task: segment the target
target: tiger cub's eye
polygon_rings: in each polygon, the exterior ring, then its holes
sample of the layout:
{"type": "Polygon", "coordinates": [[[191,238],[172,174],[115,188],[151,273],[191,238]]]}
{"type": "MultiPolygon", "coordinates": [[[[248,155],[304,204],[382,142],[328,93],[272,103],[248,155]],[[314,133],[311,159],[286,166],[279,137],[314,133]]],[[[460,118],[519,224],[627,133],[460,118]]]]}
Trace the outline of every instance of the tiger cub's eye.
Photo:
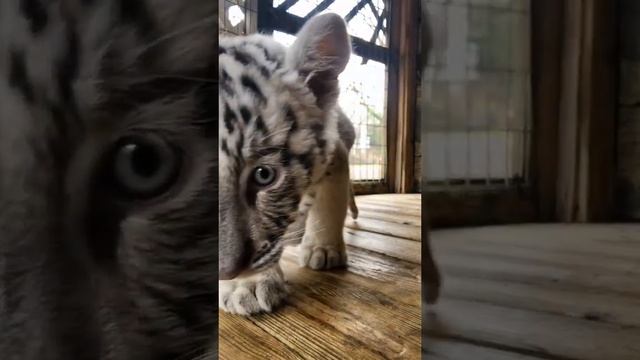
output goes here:
{"type": "Polygon", "coordinates": [[[179,162],[179,157],[176,151],[164,141],[156,137],[137,136],[123,139],[118,142],[114,151],[112,169],[115,182],[119,188],[130,196],[148,198],[158,195],[167,189],[177,177],[179,162]]]}
{"type": "Polygon", "coordinates": [[[253,174],[253,182],[260,187],[265,187],[271,185],[275,181],[276,175],[276,171],[271,166],[259,166],[254,169],[253,174]]]}

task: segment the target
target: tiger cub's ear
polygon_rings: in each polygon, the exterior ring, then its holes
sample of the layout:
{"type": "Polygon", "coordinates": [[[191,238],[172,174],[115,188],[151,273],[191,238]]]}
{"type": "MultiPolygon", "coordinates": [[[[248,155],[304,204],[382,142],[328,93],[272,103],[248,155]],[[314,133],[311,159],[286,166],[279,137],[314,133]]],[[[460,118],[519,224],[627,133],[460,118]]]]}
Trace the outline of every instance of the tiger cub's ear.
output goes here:
{"type": "Polygon", "coordinates": [[[307,22],[298,33],[296,40],[287,52],[286,61],[287,66],[298,71],[316,97],[318,106],[322,108],[333,106],[336,102],[339,90],[338,85],[338,76],[345,68],[349,60],[351,49],[350,40],[345,21],[338,15],[330,13],[314,17],[307,22]]]}

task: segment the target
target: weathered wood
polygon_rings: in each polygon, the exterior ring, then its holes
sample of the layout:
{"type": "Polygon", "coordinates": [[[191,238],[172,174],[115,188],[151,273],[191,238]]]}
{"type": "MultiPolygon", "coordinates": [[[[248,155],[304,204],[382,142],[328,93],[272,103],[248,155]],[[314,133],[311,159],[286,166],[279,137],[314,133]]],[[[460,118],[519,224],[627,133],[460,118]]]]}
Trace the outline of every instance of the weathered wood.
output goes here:
{"type": "Polygon", "coordinates": [[[358,220],[348,219],[346,220],[345,225],[348,229],[358,230],[382,234],[405,239],[417,241],[420,241],[421,237],[421,232],[420,228],[416,226],[400,224],[384,221],[363,218],[358,220]]]}
{"type": "MultiPolygon", "coordinates": [[[[421,268],[419,264],[420,242],[378,234],[367,231],[345,229],[347,242],[364,247],[348,246],[348,268],[329,271],[314,271],[307,268],[299,268],[297,261],[297,248],[287,248],[280,262],[292,292],[287,305],[275,313],[246,318],[220,312],[220,357],[224,359],[394,359],[419,359],[421,351],[421,320],[420,316],[421,268]]],[[[406,204],[420,199],[418,193],[412,196],[397,199],[406,204]]],[[[386,199],[392,205],[395,195],[387,195],[375,199],[386,199]]],[[[392,221],[380,220],[381,222],[394,225],[392,221]]],[[[362,202],[358,196],[356,202],[362,202]]]]}
{"type": "Polygon", "coordinates": [[[350,229],[346,229],[344,233],[346,243],[349,245],[366,249],[411,262],[420,263],[421,259],[421,243],[419,242],[380,234],[360,231],[350,229]]]}
{"type": "Polygon", "coordinates": [[[432,228],[459,226],[466,226],[530,222],[536,220],[536,211],[533,198],[527,189],[501,187],[501,188],[481,190],[439,191],[432,191],[428,189],[424,196],[429,207],[424,210],[429,212],[430,224],[432,228]]]}
{"type": "Polygon", "coordinates": [[[613,219],[613,195],[615,167],[615,139],[617,55],[616,48],[616,3],[605,0],[571,0],[565,2],[565,18],[563,58],[563,69],[561,83],[558,165],[557,214],[560,221],[604,221],[613,219]]]}
{"type": "Polygon", "coordinates": [[[426,345],[427,350],[424,359],[431,360],[461,360],[465,359],[482,360],[539,360],[539,357],[529,356],[492,348],[475,345],[462,341],[447,339],[430,338],[426,345]]]}
{"type": "Polygon", "coordinates": [[[426,332],[425,347],[434,354],[434,358],[453,359],[477,358],[476,353],[499,351],[495,358],[511,358],[502,353],[510,354],[515,358],[574,359],[578,360],[605,359],[637,359],[640,352],[640,296],[640,225],[519,225],[432,231],[431,242],[445,280],[441,301],[427,316],[423,325],[426,332]],[[447,345],[437,347],[444,340],[447,345]]]}
{"type": "Polygon", "coordinates": [[[417,1],[397,1],[391,3],[389,41],[390,50],[396,60],[389,63],[389,70],[394,72],[394,76],[389,78],[388,105],[388,121],[389,147],[388,152],[389,156],[390,180],[391,191],[397,193],[405,193],[414,191],[414,131],[417,79],[418,17],[419,11],[417,1]]]}
{"type": "Polygon", "coordinates": [[[531,170],[539,221],[551,221],[556,219],[556,187],[558,170],[557,159],[558,147],[558,127],[560,106],[562,35],[564,2],[555,0],[536,0],[531,2],[531,26],[532,106],[532,131],[531,170]]]}

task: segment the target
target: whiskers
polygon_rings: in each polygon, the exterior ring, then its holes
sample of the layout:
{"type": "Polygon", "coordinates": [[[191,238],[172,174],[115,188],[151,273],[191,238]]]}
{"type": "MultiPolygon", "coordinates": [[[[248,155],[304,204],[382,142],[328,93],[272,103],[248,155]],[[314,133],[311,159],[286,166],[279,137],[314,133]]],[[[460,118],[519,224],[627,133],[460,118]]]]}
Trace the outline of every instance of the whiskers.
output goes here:
{"type": "Polygon", "coordinates": [[[172,39],[178,36],[195,30],[201,27],[206,26],[215,26],[217,20],[215,15],[211,15],[202,19],[183,27],[159,37],[135,49],[137,58],[143,55],[148,51],[152,49],[160,44],[164,42],[172,39]]]}
{"type": "MultiPolygon", "coordinates": [[[[302,240],[303,236],[307,235],[310,236],[317,234],[325,230],[327,227],[318,227],[314,226],[314,231],[308,232],[305,225],[308,224],[304,223],[298,225],[302,227],[300,229],[292,230],[287,231],[282,237],[281,241],[284,246],[291,246],[298,245],[302,240]]],[[[321,221],[317,220],[311,224],[316,225],[321,221]]]]}

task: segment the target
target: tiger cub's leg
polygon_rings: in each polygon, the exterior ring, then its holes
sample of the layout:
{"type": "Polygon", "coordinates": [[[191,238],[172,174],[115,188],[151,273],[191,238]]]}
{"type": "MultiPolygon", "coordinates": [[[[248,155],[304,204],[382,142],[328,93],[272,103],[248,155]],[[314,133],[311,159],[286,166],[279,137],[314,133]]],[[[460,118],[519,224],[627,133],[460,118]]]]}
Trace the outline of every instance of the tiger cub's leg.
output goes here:
{"type": "Polygon", "coordinates": [[[328,167],[326,177],[317,185],[314,203],[309,212],[305,229],[305,234],[299,249],[299,261],[301,266],[307,266],[316,270],[333,268],[345,265],[347,259],[345,245],[343,237],[343,229],[349,203],[351,187],[349,176],[348,154],[346,148],[341,144],[337,147],[333,162],[328,167]]]}

